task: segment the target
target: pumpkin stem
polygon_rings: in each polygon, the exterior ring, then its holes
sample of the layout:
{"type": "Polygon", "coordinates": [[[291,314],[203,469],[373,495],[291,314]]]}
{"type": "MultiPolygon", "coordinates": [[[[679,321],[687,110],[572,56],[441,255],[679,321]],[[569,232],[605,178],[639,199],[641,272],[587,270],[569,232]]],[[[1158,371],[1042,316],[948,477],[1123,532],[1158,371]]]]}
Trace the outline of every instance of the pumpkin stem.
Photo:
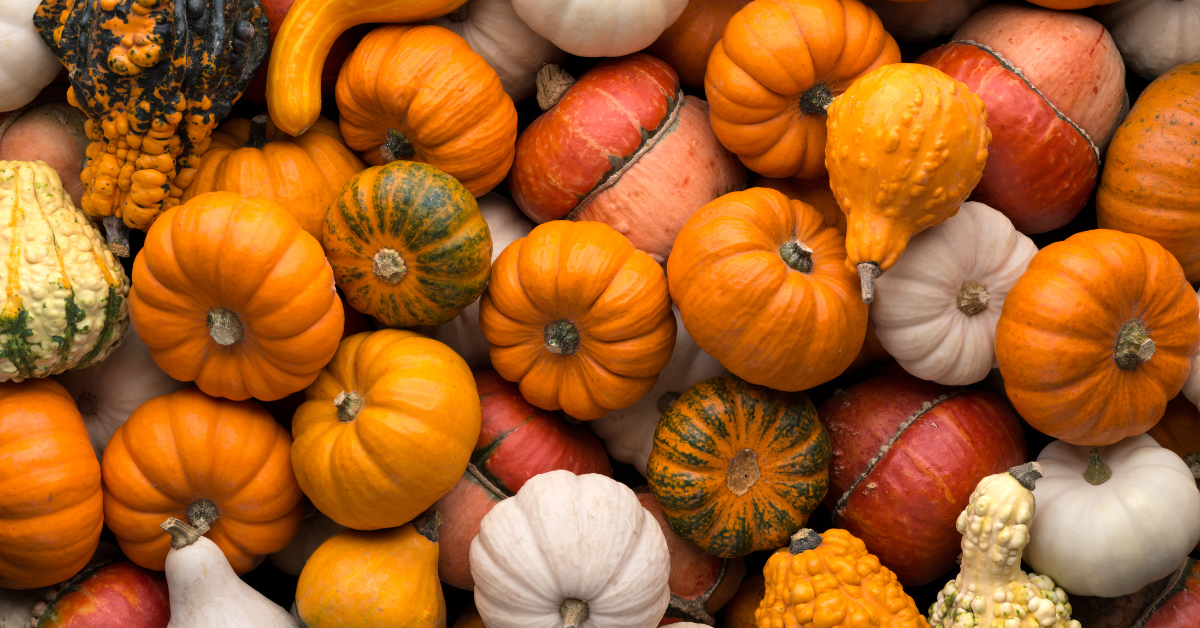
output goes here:
{"type": "Polygon", "coordinates": [[[223,346],[230,346],[244,339],[244,328],[236,313],[223,307],[213,307],[207,315],[207,324],[210,335],[214,341],[223,346]]]}
{"type": "Polygon", "coordinates": [[[389,163],[399,160],[405,160],[409,159],[415,155],[415,150],[411,142],[400,130],[389,128],[387,131],[387,139],[380,148],[380,155],[385,163],[389,163]]]}
{"type": "Polygon", "coordinates": [[[270,117],[266,114],[261,114],[250,119],[250,128],[247,141],[243,145],[243,147],[262,149],[267,143],[267,124],[270,117]]]}
{"type": "Polygon", "coordinates": [[[563,319],[549,324],[544,327],[544,338],[546,351],[558,355],[572,355],[577,351],[580,340],[580,336],[577,329],[570,321],[563,319]]]}
{"type": "Polygon", "coordinates": [[[564,600],[560,606],[560,614],[563,618],[563,628],[580,628],[589,615],[588,606],[586,602],[578,599],[570,598],[564,600]]]}
{"type": "Polygon", "coordinates": [[[1200,485],[1200,453],[1192,453],[1185,457],[1184,461],[1188,466],[1194,477],[1197,481],[1198,485],[1200,485]]]}
{"type": "Polygon", "coordinates": [[[1110,479],[1112,475],[1111,469],[1101,458],[1098,448],[1093,448],[1089,453],[1089,463],[1084,475],[1085,479],[1092,485],[1099,485],[1104,483],[1110,479]]]}
{"type": "Polygon", "coordinates": [[[200,535],[206,534],[209,530],[211,526],[219,517],[219,512],[216,505],[210,500],[206,498],[202,498],[190,503],[186,511],[186,516],[188,520],[200,535]]]}
{"type": "Polygon", "coordinates": [[[656,406],[661,415],[662,414],[666,413],[678,400],[681,396],[680,392],[668,391],[661,396],[657,401],[656,406]]]}
{"type": "Polygon", "coordinates": [[[110,249],[114,256],[122,258],[126,258],[130,256],[129,229],[122,219],[116,216],[105,216],[103,221],[107,242],[110,249]]]}
{"type": "Polygon", "coordinates": [[[77,401],[77,407],[82,416],[91,416],[97,413],[99,404],[98,400],[92,392],[88,391],[81,394],[77,401]]]}
{"type": "Polygon", "coordinates": [[[537,93],[537,101],[543,113],[553,108],[575,81],[573,77],[559,66],[554,64],[545,64],[538,72],[536,77],[537,93]]]}
{"type": "Polygon", "coordinates": [[[789,551],[792,555],[796,555],[808,550],[814,549],[823,543],[823,539],[820,534],[809,528],[802,528],[790,537],[789,551]]]}
{"type": "Polygon", "coordinates": [[[340,422],[349,422],[355,419],[363,405],[363,399],[361,395],[354,391],[341,391],[335,398],[333,402],[337,409],[337,415],[340,422]]]}
{"type": "Polygon", "coordinates": [[[802,112],[809,115],[826,115],[827,109],[832,102],[834,97],[828,86],[823,83],[818,83],[807,90],[802,94],[799,100],[799,107],[802,112]]]}
{"type": "Polygon", "coordinates": [[[1132,370],[1138,365],[1139,361],[1144,362],[1149,360],[1154,355],[1156,347],[1153,341],[1149,336],[1147,328],[1140,322],[1135,320],[1125,324],[1120,331],[1114,354],[1114,358],[1119,368],[1123,370],[1132,370]]]}
{"type": "Polygon", "coordinates": [[[857,265],[857,271],[860,277],[862,302],[866,304],[872,303],[874,299],[874,284],[875,280],[882,272],[876,262],[862,262],[857,265]]]}
{"type": "Polygon", "coordinates": [[[439,539],[439,532],[444,522],[444,517],[437,509],[430,509],[413,521],[416,531],[432,543],[437,543],[439,539]]]}
{"type": "Polygon", "coordinates": [[[813,265],[812,256],[813,250],[804,244],[796,241],[791,241],[785,243],[779,247],[778,252],[787,265],[794,270],[806,274],[811,272],[813,265]]]}
{"type": "Polygon", "coordinates": [[[394,249],[383,247],[373,257],[373,269],[374,275],[386,283],[396,285],[406,276],[407,266],[401,255],[394,249]]]}
{"type": "Polygon", "coordinates": [[[1022,486],[1028,490],[1033,491],[1037,480],[1043,477],[1043,473],[1040,464],[1035,461],[1029,462],[1012,468],[1007,472],[1018,481],[1022,486]]]}
{"type": "Polygon", "coordinates": [[[457,23],[461,23],[467,21],[470,11],[470,2],[468,0],[447,15],[448,19],[452,22],[457,23]]]}
{"type": "Polygon", "coordinates": [[[171,546],[176,549],[181,549],[189,546],[193,544],[203,535],[197,529],[178,519],[170,516],[160,527],[172,536],[171,546]]]}
{"type": "Polygon", "coordinates": [[[972,316],[987,309],[990,298],[985,288],[987,287],[972,280],[964,280],[960,289],[956,294],[956,304],[958,309],[968,316],[972,316]]]}
{"type": "Polygon", "coordinates": [[[747,448],[738,452],[731,460],[728,467],[726,480],[727,486],[735,495],[741,496],[748,492],[757,482],[761,477],[761,472],[757,460],[757,455],[754,450],[747,448]]]}

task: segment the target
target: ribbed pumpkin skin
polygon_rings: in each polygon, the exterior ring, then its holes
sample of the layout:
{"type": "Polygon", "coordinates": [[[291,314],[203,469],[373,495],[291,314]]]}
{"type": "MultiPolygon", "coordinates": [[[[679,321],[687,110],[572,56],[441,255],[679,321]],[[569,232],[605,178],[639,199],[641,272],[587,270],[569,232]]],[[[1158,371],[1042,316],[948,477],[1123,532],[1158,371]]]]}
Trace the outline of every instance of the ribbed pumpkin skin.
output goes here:
{"type": "Polygon", "coordinates": [[[689,388],[663,416],[656,430],[653,449],[647,467],[647,479],[667,521],[676,533],[716,556],[730,558],[778,546],[801,528],[825,496],[828,485],[828,465],[831,454],[830,439],[807,396],[802,393],[782,393],[732,377],[707,379],[689,388]],[[754,451],[761,476],[740,496],[730,487],[731,462],[744,450],[754,451]]]}
{"type": "Polygon", "coordinates": [[[982,100],[957,81],[929,66],[908,63],[885,66],[860,79],[828,108],[829,145],[825,155],[832,190],[847,218],[847,267],[853,271],[860,262],[875,262],[883,272],[893,265],[913,235],[954,215],[983,175],[991,137],[982,100]]]}
{"type": "Polygon", "coordinates": [[[1200,227],[1200,215],[1195,200],[1200,194],[1200,182],[1195,175],[1195,164],[1200,155],[1196,143],[1200,130],[1200,62],[1181,65],[1166,72],[1145,89],[1124,121],[1117,129],[1107,151],[1104,169],[1096,198],[1098,224],[1102,228],[1135,233],[1157,241],[1176,257],[1183,267],[1189,281],[1200,281],[1200,239],[1193,236],[1200,227]]]}
{"type": "Polygon", "coordinates": [[[412,155],[395,157],[428,163],[456,177],[475,196],[483,196],[505,178],[513,161],[517,131],[517,112],[494,70],[461,37],[440,26],[389,25],[376,28],[364,38],[343,66],[338,79],[337,98],[341,131],[348,145],[359,151],[372,166],[386,163],[380,152],[391,128],[400,132],[411,142],[412,155]]]}
{"type": "Polygon", "coordinates": [[[193,381],[207,394],[240,401],[252,397],[266,401],[277,400],[310,384],[335,352],[345,324],[342,305],[334,290],[334,277],[318,241],[302,229],[296,220],[271,200],[244,197],[232,192],[214,192],[199,196],[165,213],[147,235],[145,244],[134,263],[130,305],[131,318],[139,337],[151,348],[154,361],[167,373],[180,381],[193,381]],[[235,313],[243,329],[241,339],[227,346],[217,343],[208,319],[217,307],[235,313]]]}
{"type": "Polygon", "coordinates": [[[1177,261],[1156,242],[1136,235],[1100,229],[1079,233],[1040,250],[1006,298],[996,332],[996,352],[1007,395],[1019,414],[1039,431],[1074,445],[1107,445],[1148,430],[1163,414],[1167,401],[1177,395],[1191,371],[1190,359],[1200,341],[1200,307],[1177,261]],[[1131,370],[1122,370],[1114,359],[1119,332],[1133,320],[1144,325],[1156,349],[1148,361],[1138,360],[1131,370]]]}
{"type": "Polygon", "coordinates": [[[857,0],[756,0],[733,15],[708,60],[704,83],[714,132],[724,146],[737,155],[749,169],[764,176],[812,178],[825,174],[826,116],[803,112],[800,98],[812,87],[823,83],[834,96],[843,92],[858,78],[883,65],[900,62],[899,47],[872,10],[857,0]]]}
{"type": "Polygon", "coordinates": [[[356,529],[369,530],[399,526],[415,518],[454,486],[465,470],[480,431],[480,403],[471,372],[462,359],[445,345],[412,332],[391,329],[357,334],[342,341],[337,353],[306,393],[306,402],[294,413],[292,460],[300,486],[318,509],[338,523],[356,529]],[[363,403],[355,415],[343,421],[334,402],[342,392],[359,394],[363,403]]]}
{"type": "Polygon", "coordinates": [[[284,549],[299,528],[303,514],[302,496],[290,462],[291,439],[285,429],[254,401],[238,402],[209,397],[195,388],[188,388],[152,399],[140,406],[114,434],[102,457],[105,523],[115,534],[122,551],[132,560],[146,569],[163,570],[172,538],[159,527],[169,516],[188,521],[188,506],[203,498],[216,505],[219,515],[206,536],[220,547],[235,572],[242,575],[262,562],[266,555],[284,549]]]}
{"type": "Polygon", "coordinates": [[[43,162],[0,161],[0,222],[7,227],[0,244],[0,254],[8,261],[0,272],[5,288],[4,308],[0,316],[0,333],[6,338],[0,345],[0,381],[16,381],[60,373],[69,369],[82,368],[103,360],[118,343],[128,324],[128,279],[90,219],[73,206],[56,172],[43,162]]]}
{"type": "Polygon", "coordinates": [[[35,628],[166,628],[171,616],[166,582],[163,573],[148,571],[127,560],[87,569],[77,575],[49,605],[35,628]]]}
{"type": "Polygon", "coordinates": [[[184,203],[199,194],[214,191],[231,191],[247,196],[267,198],[276,202],[298,220],[303,229],[321,241],[326,210],[347,181],[367,166],[337,137],[328,133],[338,128],[332,123],[316,125],[297,138],[278,131],[267,119],[262,148],[249,145],[253,122],[243,119],[234,119],[223,124],[213,135],[209,149],[202,158],[196,177],[180,199],[184,203]]]}
{"type": "Polygon", "coordinates": [[[446,628],[445,603],[437,572],[439,544],[422,536],[411,523],[396,528],[369,532],[348,529],[326,540],[309,559],[300,575],[296,593],[296,611],[306,628],[361,628],[391,626],[410,628],[446,628]]]}
{"type": "Polygon", "coordinates": [[[690,87],[702,88],[709,57],[715,45],[722,37],[729,19],[752,0],[690,0],[680,17],[645,51],[666,62],[677,72],[682,83],[690,87]]]}
{"type": "Polygon", "coordinates": [[[789,198],[810,205],[821,213],[826,226],[832,227],[843,233],[846,231],[845,216],[838,205],[829,184],[828,175],[811,179],[785,178],[773,178],[758,176],[751,181],[750,187],[763,187],[777,190],[789,198]]]}
{"type": "Polygon", "coordinates": [[[827,228],[820,212],[773,189],[754,188],[720,197],[697,212],[681,230],[666,268],[672,296],[690,335],[700,347],[736,375],[751,382],[780,390],[799,391],[830,380],[843,372],[858,355],[866,333],[867,308],[860,300],[858,277],[845,268],[844,238],[837,230],[827,228]],[[802,272],[788,265],[780,254],[781,246],[794,241],[812,249],[811,272],[802,272]]]}
{"type": "Polygon", "coordinates": [[[103,522],[100,465],[95,459],[84,423],[70,396],[60,384],[47,378],[20,383],[0,383],[0,486],[6,487],[0,497],[0,586],[5,588],[30,589],[49,586],[69,578],[87,564],[97,546],[103,522]]]}
{"type": "Polygon", "coordinates": [[[373,316],[392,328],[444,324],[477,299],[486,287],[491,266],[492,250],[490,230],[470,192],[452,177],[429,164],[401,161],[366,169],[349,180],[326,213],[324,243],[337,283],[354,309],[373,316]],[[377,262],[388,249],[400,255],[406,269],[397,283],[389,283],[387,274],[377,271],[377,262]]]}

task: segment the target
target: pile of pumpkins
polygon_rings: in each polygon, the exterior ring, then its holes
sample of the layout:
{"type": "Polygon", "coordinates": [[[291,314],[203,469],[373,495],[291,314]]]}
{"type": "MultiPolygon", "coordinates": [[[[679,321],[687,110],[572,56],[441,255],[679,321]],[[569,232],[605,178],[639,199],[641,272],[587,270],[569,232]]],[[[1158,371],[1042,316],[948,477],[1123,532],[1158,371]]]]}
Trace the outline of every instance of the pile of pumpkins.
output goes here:
{"type": "Polygon", "coordinates": [[[1200,322],[1200,130],[1200,2],[1181,0],[1036,0],[1038,6],[943,0],[6,0],[0,8],[0,249],[6,293],[0,326],[0,628],[402,627],[725,628],[1184,628],[1200,618],[1200,322]],[[1126,68],[1148,82],[1131,108],[1126,68]]]}

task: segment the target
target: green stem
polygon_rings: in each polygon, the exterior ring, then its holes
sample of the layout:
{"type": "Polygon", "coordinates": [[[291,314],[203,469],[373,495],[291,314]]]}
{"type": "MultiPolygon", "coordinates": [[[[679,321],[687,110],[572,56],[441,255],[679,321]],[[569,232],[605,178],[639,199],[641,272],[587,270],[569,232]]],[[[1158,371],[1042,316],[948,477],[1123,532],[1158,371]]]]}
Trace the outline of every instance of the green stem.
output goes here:
{"type": "Polygon", "coordinates": [[[250,128],[247,141],[242,146],[261,150],[267,143],[266,133],[269,116],[265,114],[261,114],[250,119],[250,128]]]}
{"type": "Polygon", "coordinates": [[[354,391],[341,391],[335,398],[333,402],[337,409],[337,415],[340,422],[349,422],[355,419],[363,405],[363,399],[360,394],[354,391]]]}
{"type": "Polygon", "coordinates": [[[779,254],[788,266],[794,270],[804,273],[811,273],[813,266],[812,256],[813,250],[802,243],[794,241],[790,241],[785,243],[779,247],[779,254]]]}
{"type": "Polygon", "coordinates": [[[572,355],[577,351],[580,341],[580,336],[576,327],[569,321],[563,319],[546,325],[544,329],[544,339],[546,351],[559,355],[572,355]]]}
{"type": "Polygon", "coordinates": [[[387,139],[380,148],[380,153],[381,157],[385,163],[389,163],[399,160],[405,160],[409,159],[415,155],[415,149],[410,141],[400,130],[389,128],[387,131],[387,139]]]}
{"type": "Polygon", "coordinates": [[[802,112],[809,115],[826,115],[827,109],[832,102],[834,97],[828,86],[823,83],[818,83],[807,90],[802,94],[799,100],[799,107],[802,112]]]}

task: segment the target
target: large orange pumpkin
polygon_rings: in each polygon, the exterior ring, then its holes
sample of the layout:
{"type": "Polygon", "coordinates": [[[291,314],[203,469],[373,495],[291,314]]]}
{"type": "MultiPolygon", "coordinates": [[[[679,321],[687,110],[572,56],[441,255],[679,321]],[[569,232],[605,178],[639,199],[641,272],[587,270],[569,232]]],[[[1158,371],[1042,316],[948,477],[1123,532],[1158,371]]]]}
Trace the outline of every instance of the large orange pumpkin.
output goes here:
{"type": "Polygon", "coordinates": [[[1181,389],[1191,370],[1191,357],[1200,342],[1200,308],[1178,262],[1159,243],[1137,235],[1100,229],[1079,233],[1038,252],[1006,298],[996,331],[996,355],[1009,399],[1017,411],[1037,430],[1074,445],[1103,446],[1149,430],[1162,415],[1167,404],[1181,389]]]}
{"type": "Polygon", "coordinates": [[[494,262],[489,286],[480,302],[480,327],[489,344],[492,365],[506,380],[518,382],[522,395],[535,406],[550,410],[560,409],[580,420],[595,420],[614,410],[630,406],[650,391],[674,350],[676,326],[663,269],[646,253],[634,249],[630,241],[608,225],[595,222],[551,221],[538,226],[526,237],[511,243],[494,262]]]}
{"type": "Polygon", "coordinates": [[[700,347],[736,375],[750,382],[785,391],[805,390],[838,376],[853,362],[864,342],[868,310],[858,297],[858,278],[845,267],[846,252],[844,235],[827,226],[821,214],[811,206],[768,188],[754,188],[720,197],[697,212],[682,228],[667,266],[671,296],[690,335],[700,347]]]}
{"type": "Polygon", "coordinates": [[[294,476],[290,459],[291,439],[285,429],[254,401],[237,402],[210,397],[192,387],[154,398],[140,406],[115,433],[106,448],[102,460],[105,523],[114,533],[124,554],[147,569],[163,570],[172,539],[159,525],[170,516],[208,527],[206,536],[220,547],[236,573],[245,573],[259,564],[268,554],[284,549],[298,530],[303,516],[302,494],[294,476]]]}
{"type": "Polygon", "coordinates": [[[204,194],[162,214],[147,235],[145,245],[134,262],[130,307],[131,320],[138,335],[151,349],[153,360],[172,378],[194,382],[207,394],[238,400],[254,397],[266,401],[277,400],[312,383],[336,350],[344,325],[343,308],[335,292],[332,271],[317,240],[303,230],[293,217],[269,199],[245,198],[229,191],[204,194]]]}
{"type": "Polygon", "coordinates": [[[336,96],[342,134],[350,147],[361,151],[366,162],[377,166],[400,158],[428,163],[455,177],[476,197],[484,195],[505,178],[514,158],[517,133],[517,112],[494,70],[459,36],[440,26],[390,25],[379,27],[366,36],[343,66],[338,79],[336,96]]]}
{"type": "Polygon", "coordinates": [[[682,84],[692,87],[703,87],[709,57],[716,44],[722,37],[729,19],[752,0],[690,0],[683,12],[670,27],[666,29],[652,45],[647,48],[646,52],[668,63],[678,74],[682,84]]]}
{"type": "Polygon", "coordinates": [[[71,397],[61,385],[50,379],[32,379],[19,383],[0,383],[0,488],[0,588],[28,589],[49,586],[71,577],[87,563],[97,546],[103,524],[100,467],[95,458],[85,425],[71,397]]]}
{"type": "Polygon", "coordinates": [[[326,210],[347,181],[367,166],[341,140],[337,125],[324,118],[299,137],[289,136],[279,131],[265,114],[249,120],[236,118],[225,123],[212,135],[209,149],[202,158],[196,177],[180,199],[185,202],[200,194],[215,191],[231,191],[247,196],[267,198],[276,202],[298,220],[303,229],[321,241],[326,210]]]}
{"type": "Polygon", "coordinates": [[[1200,231],[1200,205],[1195,201],[1200,195],[1200,177],[1196,177],[1196,165],[1200,155],[1200,61],[1181,65],[1163,74],[1143,91],[1133,108],[1115,133],[1106,153],[1106,160],[1096,198],[1097,219],[1100,227],[1139,234],[1159,242],[1180,261],[1189,281],[1200,281],[1200,239],[1194,235],[1200,231]]]}
{"type": "Polygon", "coordinates": [[[713,129],[719,140],[751,170],[765,176],[813,178],[825,173],[826,120],[825,111],[832,97],[845,91],[857,78],[882,65],[901,61],[897,42],[885,30],[877,15],[858,0],[756,0],[733,15],[709,58],[704,81],[713,129]]]}

